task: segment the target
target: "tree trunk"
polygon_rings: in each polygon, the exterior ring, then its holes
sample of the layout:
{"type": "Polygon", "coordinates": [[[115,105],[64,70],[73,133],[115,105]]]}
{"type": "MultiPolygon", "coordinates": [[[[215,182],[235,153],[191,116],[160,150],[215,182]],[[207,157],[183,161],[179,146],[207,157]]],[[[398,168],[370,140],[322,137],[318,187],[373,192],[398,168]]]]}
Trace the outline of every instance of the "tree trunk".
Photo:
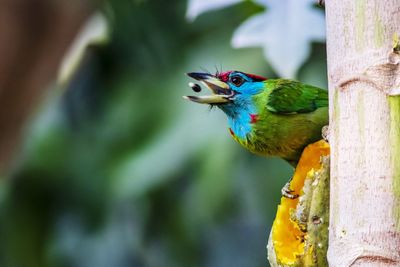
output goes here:
{"type": "Polygon", "coordinates": [[[59,64],[65,52],[82,24],[93,10],[96,0],[88,1],[74,0],[64,1],[42,0],[3,0],[0,4],[0,130],[0,176],[7,172],[13,157],[19,145],[23,128],[26,122],[32,115],[44,92],[55,78],[59,64]]]}
{"type": "Polygon", "coordinates": [[[400,90],[399,46],[400,24],[400,0],[326,0],[328,65],[330,102],[330,128],[329,139],[331,147],[331,161],[330,228],[328,258],[330,266],[344,267],[349,266],[400,266],[400,117],[400,90]]]}

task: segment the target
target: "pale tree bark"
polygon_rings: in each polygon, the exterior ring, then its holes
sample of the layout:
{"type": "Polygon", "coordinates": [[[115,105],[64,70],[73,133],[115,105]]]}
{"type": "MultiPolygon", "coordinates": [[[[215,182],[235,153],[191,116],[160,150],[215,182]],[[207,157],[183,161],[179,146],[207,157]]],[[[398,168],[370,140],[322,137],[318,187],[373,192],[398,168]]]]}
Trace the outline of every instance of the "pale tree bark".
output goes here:
{"type": "Polygon", "coordinates": [[[330,128],[329,139],[331,147],[331,162],[330,227],[328,257],[329,265],[337,267],[356,266],[400,266],[400,135],[400,100],[398,95],[400,90],[399,46],[398,39],[400,32],[400,0],[326,0],[328,65],[330,102],[330,128]]]}

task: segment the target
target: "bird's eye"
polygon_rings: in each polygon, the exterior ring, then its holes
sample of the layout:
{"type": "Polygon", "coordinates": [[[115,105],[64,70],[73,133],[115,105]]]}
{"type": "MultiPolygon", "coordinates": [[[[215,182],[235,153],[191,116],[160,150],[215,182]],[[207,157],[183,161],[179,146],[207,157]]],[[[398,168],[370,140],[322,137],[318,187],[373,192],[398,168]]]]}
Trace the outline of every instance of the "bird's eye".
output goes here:
{"type": "Polygon", "coordinates": [[[243,84],[244,80],[242,77],[238,76],[234,76],[231,78],[231,82],[236,86],[239,86],[243,84]]]}

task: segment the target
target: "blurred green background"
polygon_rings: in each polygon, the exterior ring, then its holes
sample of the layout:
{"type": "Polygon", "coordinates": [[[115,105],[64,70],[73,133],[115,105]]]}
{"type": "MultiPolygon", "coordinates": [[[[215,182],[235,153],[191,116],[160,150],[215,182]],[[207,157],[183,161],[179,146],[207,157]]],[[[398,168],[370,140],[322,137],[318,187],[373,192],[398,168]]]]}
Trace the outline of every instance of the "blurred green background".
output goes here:
{"type": "MultiPolygon", "coordinates": [[[[238,145],[229,135],[224,114],[218,110],[184,101],[181,96],[191,93],[185,72],[206,69],[210,71],[235,69],[272,78],[278,77],[264,58],[261,48],[232,49],[230,43],[233,32],[245,19],[265,9],[249,0],[224,9],[203,14],[191,23],[185,19],[187,1],[135,0],[110,0],[102,3],[99,8],[108,20],[110,31],[108,43],[89,45],[78,68],[66,86],[55,83],[42,100],[24,131],[23,148],[10,175],[0,180],[0,267],[45,267],[49,266],[104,267],[176,267],[180,266],[235,267],[268,266],[265,247],[280,195],[280,190],[292,173],[291,167],[281,159],[257,157],[238,145]]],[[[311,56],[299,71],[297,78],[301,81],[326,88],[325,44],[313,43],[311,56]]]]}

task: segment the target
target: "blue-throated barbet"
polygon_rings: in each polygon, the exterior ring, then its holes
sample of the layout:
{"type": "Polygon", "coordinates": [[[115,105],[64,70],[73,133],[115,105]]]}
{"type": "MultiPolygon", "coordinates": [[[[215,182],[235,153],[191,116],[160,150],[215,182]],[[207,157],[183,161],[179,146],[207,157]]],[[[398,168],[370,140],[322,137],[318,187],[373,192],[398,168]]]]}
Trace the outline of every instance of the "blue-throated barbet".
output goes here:
{"type": "Polygon", "coordinates": [[[235,140],[253,153],[266,156],[277,156],[283,158],[295,167],[304,148],[309,144],[321,139],[321,129],[328,124],[328,91],[292,80],[282,79],[269,79],[259,76],[236,71],[229,71],[214,74],[193,72],[186,74],[199,81],[211,90],[212,94],[204,96],[185,96],[185,98],[198,103],[215,105],[227,115],[230,134],[235,140]]]}

